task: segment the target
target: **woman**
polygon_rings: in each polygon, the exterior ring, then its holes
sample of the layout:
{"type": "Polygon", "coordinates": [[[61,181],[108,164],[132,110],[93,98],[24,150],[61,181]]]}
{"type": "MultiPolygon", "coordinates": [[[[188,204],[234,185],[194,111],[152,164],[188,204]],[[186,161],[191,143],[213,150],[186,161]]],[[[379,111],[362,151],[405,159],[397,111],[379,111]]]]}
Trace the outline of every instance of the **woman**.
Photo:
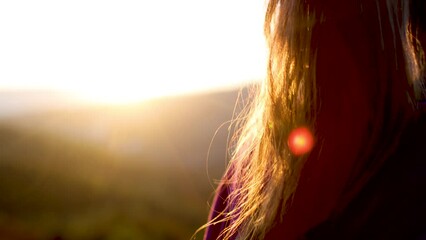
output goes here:
{"type": "Polygon", "coordinates": [[[204,239],[418,239],[426,236],[426,157],[423,153],[426,148],[426,118],[419,101],[425,98],[423,53],[426,9],[423,0],[270,0],[266,13],[265,31],[270,50],[268,76],[252,105],[240,134],[229,166],[217,191],[204,239]]]}

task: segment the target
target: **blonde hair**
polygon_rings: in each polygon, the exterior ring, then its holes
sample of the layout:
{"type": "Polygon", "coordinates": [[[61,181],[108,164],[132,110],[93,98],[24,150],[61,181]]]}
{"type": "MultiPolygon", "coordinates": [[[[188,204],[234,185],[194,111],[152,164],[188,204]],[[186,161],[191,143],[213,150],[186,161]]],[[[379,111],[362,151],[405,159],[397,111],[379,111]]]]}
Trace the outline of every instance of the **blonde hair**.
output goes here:
{"type": "MultiPolygon", "coordinates": [[[[227,208],[203,227],[222,222],[228,222],[227,226],[220,235],[220,239],[229,239],[235,236],[239,239],[263,239],[266,233],[273,225],[278,217],[282,216],[285,212],[286,206],[296,189],[301,170],[308,155],[296,156],[291,153],[287,144],[287,137],[294,128],[302,126],[308,127],[315,134],[315,123],[318,106],[316,79],[316,52],[311,43],[313,30],[317,20],[320,19],[306,1],[296,0],[270,0],[267,9],[264,28],[270,51],[267,78],[258,90],[258,94],[249,107],[243,122],[243,126],[238,133],[238,140],[234,148],[232,159],[222,182],[223,186],[229,188],[229,195],[227,199],[227,208]]],[[[399,37],[403,49],[405,58],[407,78],[415,93],[411,98],[419,97],[424,94],[423,76],[424,69],[421,51],[411,32],[411,27],[409,23],[409,8],[408,1],[398,0],[384,0],[389,12],[388,16],[395,36],[399,37]]]]}

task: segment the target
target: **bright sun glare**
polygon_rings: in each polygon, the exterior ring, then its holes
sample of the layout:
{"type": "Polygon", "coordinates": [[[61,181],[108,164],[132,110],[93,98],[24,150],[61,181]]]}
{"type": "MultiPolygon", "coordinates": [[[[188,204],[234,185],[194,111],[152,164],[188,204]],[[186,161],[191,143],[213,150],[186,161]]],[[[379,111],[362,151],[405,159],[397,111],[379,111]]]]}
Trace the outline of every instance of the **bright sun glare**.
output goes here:
{"type": "Polygon", "coordinates": [[[263,1],[229,0],[208,1],[204,0],[124,1],[84,0],[66,1],[44,0],[38,1],[24,0],[0,1],[0,64],[3,68],[0,72],[0,90],[21,89],[29,90],[42,89],[66,91],[75,93],[90,101],[108,103],[123,103],[134,102],[154,97],[238,86],[246,82],[260,79],[264,76],[266,50],[262,32],[262,25],[264,9],[263,1]]]}

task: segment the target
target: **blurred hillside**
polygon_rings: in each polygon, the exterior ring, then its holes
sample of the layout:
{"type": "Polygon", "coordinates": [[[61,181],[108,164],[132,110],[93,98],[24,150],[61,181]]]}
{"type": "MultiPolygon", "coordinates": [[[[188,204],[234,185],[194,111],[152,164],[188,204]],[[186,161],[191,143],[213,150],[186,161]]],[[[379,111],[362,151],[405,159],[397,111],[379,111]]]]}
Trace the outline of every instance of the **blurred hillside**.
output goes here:
{"type": "Polygon", "coordinates": [[[229,121],[232,117],[238,91],[159,99],[124,107],[65,107],[47,111],[29,112],[22,111],[16,115],[3,114],[0,120],[0,239],[83,239],[189,239],[196,229],[205,222],[215,185],[215,180],[220,179],[226,164],[226,145],[231,131],[229,121]]]}

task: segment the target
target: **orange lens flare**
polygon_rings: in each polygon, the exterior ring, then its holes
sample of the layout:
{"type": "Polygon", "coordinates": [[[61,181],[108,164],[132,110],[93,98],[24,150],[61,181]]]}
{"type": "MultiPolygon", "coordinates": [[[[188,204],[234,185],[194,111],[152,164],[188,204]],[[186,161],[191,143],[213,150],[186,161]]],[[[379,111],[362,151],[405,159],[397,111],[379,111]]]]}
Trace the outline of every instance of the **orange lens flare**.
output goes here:
{"type": "Polygon", "coordinates": [[[314,144],[314,140],[313,136],[311,132],[308,128],[304,127],[300,127],[291,131],[291,132],[288,138],[288,145],[290,150],[294,155],[299,156],[307,153],[312,150],[314,144]]]}

